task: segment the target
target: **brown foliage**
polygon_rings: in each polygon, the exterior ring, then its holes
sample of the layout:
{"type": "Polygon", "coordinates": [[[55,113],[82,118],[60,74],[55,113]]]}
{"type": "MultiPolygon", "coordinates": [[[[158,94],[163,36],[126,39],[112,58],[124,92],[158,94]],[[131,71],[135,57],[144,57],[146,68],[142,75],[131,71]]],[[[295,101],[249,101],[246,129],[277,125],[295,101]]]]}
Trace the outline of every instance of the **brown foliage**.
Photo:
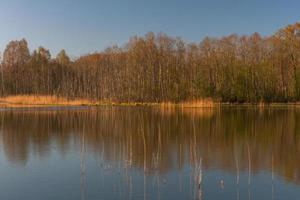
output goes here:
{"type": "Polygon", "coordinates": [[[179,38],[173,38],[161,33],[155,34],[151,32],[142,37],[134,37],[122,48],[115,46],[108,48],[102,52],[83,56],[72,62],[63,49],[58,55],[56,59],[52,59],[47,49],[41,47],[29,56],[27,42],[23,40],[10,42],[4,52],[1,77],[1,95],[54,95],[69,98],[83,98],[101,101],[122,102],[149,102],[153,103],[162,102],[183,102],[193,99],[203,99],[207,98],[218,99],[224,102],[285,102],[300,101],[300,24],[296,23],[281,29],[271,37],[262,37],[257,33],[247,36],[239,36],[234,34],[220,38],[205,38],[198,44],[188,44],[179,38]]]}

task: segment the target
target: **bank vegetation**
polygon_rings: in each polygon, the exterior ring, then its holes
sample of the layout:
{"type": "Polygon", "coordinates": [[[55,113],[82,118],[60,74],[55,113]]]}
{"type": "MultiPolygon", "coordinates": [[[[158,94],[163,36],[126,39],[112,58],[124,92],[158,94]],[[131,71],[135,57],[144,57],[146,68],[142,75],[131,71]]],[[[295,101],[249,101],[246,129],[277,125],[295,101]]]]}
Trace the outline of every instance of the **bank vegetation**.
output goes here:
{"type": "Polygon", "coordinates": [[[40,47],[32,52],[28,49],[28,45],[25,39],[10,42],[3,53],[0,71],[0,96],[4,99],[13,96],[26,97],[39,96],[51,98],[57,98],[64,101],[75,101],[83,99],[93,103],[97,102],[130,103],[134,102],[141,103],[179,103],[187,105],[181,102],[207,102],[207,98],[214,102],[243,103],[298,102],[300,98],[300,22],[283,28],[270,36],[262,36],[257,33],[250,35],[238,35],[234,34],[218,38],[207,37],[198,43],[188,43],[180,38],[174,38],[162,33],[155,34],[151,32],[142,37],[134,36],[123,47],[113,46],[102,51],[82,56],[76,59],[71,59],[63,49],[56,57],[51,57],[49,50],[44,47],[40,47]]]}

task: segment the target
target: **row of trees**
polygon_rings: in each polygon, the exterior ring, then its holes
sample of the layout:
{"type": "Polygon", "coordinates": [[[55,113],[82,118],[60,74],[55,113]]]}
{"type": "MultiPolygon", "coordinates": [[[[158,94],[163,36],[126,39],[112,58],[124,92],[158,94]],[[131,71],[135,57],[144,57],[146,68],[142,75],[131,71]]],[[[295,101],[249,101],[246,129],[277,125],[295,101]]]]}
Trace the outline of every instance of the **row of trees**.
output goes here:
{"type": "Polygon", "coordinates": [[[239,36],[234,34],[220,38],[205,38],[198,44],[185,42],[179,38],[173,38],[161,33],[157,34],[149,33],[142,37],[132,37],[127,44],[122,47],[113,46],[100,53],[95,53],[83,56],[71,62],[64,49],[53,60],[48,50],[42,47],[30,53],[26,40],[13,41],[8,44],[3,54],[3,59],[1,63],[1,95],[31,94],[38,95],[56,95],[71,98],[81,97],[101,100],[125,102],[157,102],[170,101],[175,102],[210,97],[226,102],[275,102],[298,101],[300,97],[300,22],[281,29],[273,35],[268,37],[263,37],[256,33],[249,36],[239,36]]]}

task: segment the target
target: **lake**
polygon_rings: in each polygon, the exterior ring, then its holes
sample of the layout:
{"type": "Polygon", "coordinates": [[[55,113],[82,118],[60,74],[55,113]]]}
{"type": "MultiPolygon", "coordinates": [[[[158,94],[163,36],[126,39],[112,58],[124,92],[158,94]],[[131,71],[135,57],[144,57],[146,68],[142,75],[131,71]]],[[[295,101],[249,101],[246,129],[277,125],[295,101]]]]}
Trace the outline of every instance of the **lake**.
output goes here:
{"type": "Polygon", "coordinates": [[[187,108],[183,109],[151,107],[110,107],[88,108],[32,109],[0,110],[0,199],[10,200],[59,199],[67,200],[126,199],[173,199],[203,199],[207,200],[230,199],[252,200],[279,199],[299,199],[300,195],[300,109],[289,107],[259,108],[251,107],[229,107],[213,108],[187,108]]]}

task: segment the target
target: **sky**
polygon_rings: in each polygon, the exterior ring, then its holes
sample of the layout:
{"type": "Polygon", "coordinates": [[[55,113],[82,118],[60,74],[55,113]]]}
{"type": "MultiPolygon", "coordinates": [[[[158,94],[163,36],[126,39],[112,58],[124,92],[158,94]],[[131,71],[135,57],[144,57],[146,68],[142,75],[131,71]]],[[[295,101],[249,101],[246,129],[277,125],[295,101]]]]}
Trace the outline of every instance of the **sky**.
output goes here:
{"type": "Polygon", "coordinates": [[[282,27],[300,21],[300,0],[295,0],[0,0],[0,51],[3,52],[7,43],[12,40],[18,40],[24,38],[28,41],[31,51],[41,45],[49,49],[54,57],[60,49],[64,49],[72,57],[77,57],[85,54],[103,50],[107,47],[116,44],[120,46],[124,45],[130,37],[137,35],[142,36],[151,31],[156,33],[163,32],[171,36],[178,36],[188,42],[199,42],[206,36],[219,37],[233,33],[242,34],[250,34],[254,32],[258,32],[263,35],[268,35],[272,34],[282,27]]]}

